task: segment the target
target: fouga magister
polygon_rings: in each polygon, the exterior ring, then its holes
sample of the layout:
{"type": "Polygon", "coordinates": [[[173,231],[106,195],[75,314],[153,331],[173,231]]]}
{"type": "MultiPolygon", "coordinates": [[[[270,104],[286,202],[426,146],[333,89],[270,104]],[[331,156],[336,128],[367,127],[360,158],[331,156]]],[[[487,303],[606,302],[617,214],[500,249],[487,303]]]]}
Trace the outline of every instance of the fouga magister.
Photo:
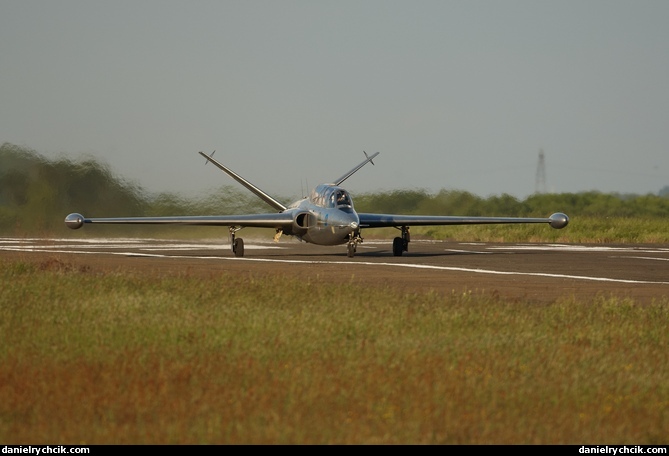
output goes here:
{"type": "Polygon", "coordinates": [[[304,242],[320,245],[346,245],[348,257],[354,257],[358,245],[364,241],[360,232],[364,229],[394,227],[402,233],[393,240],[393,256],[400,256],[408,250],[411,226],[487,224],[511,224],[544,223],[556,229],[564,228],[569,222],[567,215],[557,212],[546,218],[441,216],[385,214],[356,212],[351,195],[340,185],[366,164],[371,162],[380,152],[367,156],[363,162],[330,183],[324,183],[315,187],[308,196],[289,205],[285,205],[213,158],[213,153],[209,155],[199,152],[207,161],[212,163],[264,201],[277,211],[261,214],[226,215],[92,218],[88,218],[78,213],[69,214],[65,219],[65,225],[72,229],[79,229],[85,224],[161,224],[223,226],[229,228],[231,249],[236,257],[244,257],[244,240],[236,235],[238,231],[247,227],[275,229],[275,241],[283,234],[294,236],[304,242]]]}

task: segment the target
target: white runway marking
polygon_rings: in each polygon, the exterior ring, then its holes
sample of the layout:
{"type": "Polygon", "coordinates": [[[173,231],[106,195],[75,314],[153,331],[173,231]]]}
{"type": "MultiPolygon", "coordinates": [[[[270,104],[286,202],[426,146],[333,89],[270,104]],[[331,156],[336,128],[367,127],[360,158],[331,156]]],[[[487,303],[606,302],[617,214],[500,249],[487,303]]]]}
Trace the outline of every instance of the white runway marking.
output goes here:
{"type": "MultiPolygon", "coordinates": [[[[230,250],[227,244],[201,243],[171,243],[167,241],[139,239],[86,239],[74,241],[70,239],[5,239],[0,240],[0,250],[73,254],[105,254],[140,257],[171,258],[177,259],[184,258],[224,261],[241,261],[298,264],[324,264],[376,266],[416,269],[425,269],[483,274],[543,277],[562,279],[639,284],[654,284],[669,285],[669,282],[621,279],[552,273],[503,271],[487,269],[403,263],[348,261],[297,260],[289,259],[243,258],[234,257],[188,256],[148,253],[158,250],[186,251],[191,250],[230,250]],[[126,251],[112,251],[107,249],[121,249],[129,246],[147,253],[126,251]],[[104,249],[104,251],[90,251],[82,248],[93,248],[104,249]],[[42,245],[34,245],[38,241],[42,245]]],[[[663,248],[616,247],[596,246],[577,246],[556,244],[536,245],[488,246],[484,244],[465,244],[460,245],[474,245],[484,247],[488,250],[555,250],[577,252],[614,252],[618,253],[629,252],[669,254],[669,249],[663,248]]],[[[245,249],[279,249],[286,248],[272,243],[252,243],[247,241],[245,249]]],[[[664,261],[669,261],[669,258],[627,256],[618,256],[615,258],[631,258],[664,261]]],[[[482,251],[444,249],[447,251],[467,253],[493,253],[482,251]]]]}
{"type": "MultiPolygon", "coordinates": [[[[669,258],[665,258],[647,257],[640,257],[634,256],[632,257],[627,257],[630,258],[641,259],[646,260],[665,261],[669,261],[669,258]]],[[[617,258],[621,258],[623,257],[619,257],[617,258]]]]}
{"type": "Polygon", "coordinates": [[[653,253],[665,253],[669,254],[669,248],[653,248],[631,247],[590,246],[553,244],[529,245],[517,244],[519,245],[505,246],[491,246],[486,248],[490,250],[516,250],[520,251],[525,250],[552,251],[581,252],[630,252],[653,253]]]}
{"type": "Polygon", "coordinates": [[[597,277],[544,273],[518,272],[502,271],[444,266],[426,265],[399,263],[354,262],[340,261],[315,261],[293,260],[259,259],[255,258],[233,258],[237,260],[248,261],[273,262],[298,263],[321,264],[362,265],[373,266],[382,266],[424,269],[465,272],[473,273],[503,275],[531,276],[557,278],[581,280],[607,282],[645,284],[656,284],[669,285],[669,282],[643,281],[627,279],[618,279],[597,277]]]}
{"type": "MultiPolygon", "coordinates": [[[[35,239],[28,240],[24,239],[9,240],[4,239],[0,241],[0,250],[44,252],[74,253],[70,251],[62,251],[62,249],[74,249],[83,247],[101,249],[115,249],[131,247],[143,250],[152,251],[163,251],[168,250],[177,251],[200,250],[231,250],[229,244],[225,243],[178,243],[149,239],[118,239],[114,240],[96,239],[85,239],[74,241],[67,239],[55,239],[51,240],[35,239]],[[43,243],[39,245],[23,245],[37,241],[42,241],[43,243]],[[18,244],[22,245],[12,245],[5,246],[2,244],[18,244]]],[[[251,243],[247,243],[244,248],[249,250],[260,249],[284,249],[285,247],[271,244],[263,245],[251,243]]]]}
{"type": "Polygon", "coordinates": [[[461,253],[476,254],[491,254],[492,252],[475,251],[471,250],[450,249],[449,249],[444,249],[445,252],[461,253]]]}

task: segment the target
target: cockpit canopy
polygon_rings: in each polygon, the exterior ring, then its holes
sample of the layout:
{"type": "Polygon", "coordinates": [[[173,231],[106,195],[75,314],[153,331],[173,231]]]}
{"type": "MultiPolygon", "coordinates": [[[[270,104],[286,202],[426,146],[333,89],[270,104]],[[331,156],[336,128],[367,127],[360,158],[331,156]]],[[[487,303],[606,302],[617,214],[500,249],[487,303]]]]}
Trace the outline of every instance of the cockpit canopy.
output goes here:
{"type": "Polygon", "coordinates": [[[326,184],[321,184],[312,191],[310,198],[311,202],[316,205],[327,208],[348,209],[353,209],[353,204],[350,195],[347,191],[340,187],[326,184]]]}

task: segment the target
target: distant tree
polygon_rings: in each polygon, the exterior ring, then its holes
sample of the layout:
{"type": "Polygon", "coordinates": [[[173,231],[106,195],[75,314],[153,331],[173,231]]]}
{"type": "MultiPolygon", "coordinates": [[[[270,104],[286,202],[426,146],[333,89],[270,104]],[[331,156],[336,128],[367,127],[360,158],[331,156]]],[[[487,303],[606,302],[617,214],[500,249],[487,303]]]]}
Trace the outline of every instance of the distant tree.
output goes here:
{"type": "Polygon", "coordinates": [[[141,189],[112,174],[108,166],[91,159],[77,162],[66,159],[48,160],[36,152],[27,148],[5,143],[0,146],[0,229],[28,231],[33,230],[52,230],[63,227],[62,220],[67,213],[75,211],[93,215],[104,209],[106,216],[123,215],[140,215],[146,203],[145,198],[140,194],[141,189]]]}
{"type": "Polygon", "coordinates": [[[669,197],[669,185],[665,186],[658,192],[658,194],[659,196],[664,197],[669,197]]]}
{"type": "Polygon", "coordinates": [[[395,190],[391,192],[383,192],[362,194],[356,196],[354,202],[356,210],[364,212],[372,211],[382,213],[404,213],[409,214],[416,213],[417,207],[426,200],[430,198],[428,192],[422,189],[417,189],[409,190],[405,189],[403,190],[395,190]]]}
{"type": "MultiPolygon", "coordinates": [[[[140,186],[115,175],[107,165],[90,158],[77,161],[67,159],[47,160],[35,151],[4,142],[0,147],[0,230],[26,232],[63,229],[63,216],[70,212],[79,212],[91,216],[182,215],[217,215],[268,212],[267,204],[244,190],[231,186],[224,186],[199,198],[186,198],[173,193],[147,194],[140,186]]],[[[669,217],[669,184],[655,194],[644,195],[592,192],[552,194],[535,194],[522,201],[508,194],[494,195],[484,198],[466,191],[442,189],[434,195],[423,189],[402,189],[357,195],[355,199],[356,210],[364,212],[407,214],[479,216],[530,216],[545,217],[550,212],[563,211],[571,217],[583,216],[600,217],[669,217]]]]}

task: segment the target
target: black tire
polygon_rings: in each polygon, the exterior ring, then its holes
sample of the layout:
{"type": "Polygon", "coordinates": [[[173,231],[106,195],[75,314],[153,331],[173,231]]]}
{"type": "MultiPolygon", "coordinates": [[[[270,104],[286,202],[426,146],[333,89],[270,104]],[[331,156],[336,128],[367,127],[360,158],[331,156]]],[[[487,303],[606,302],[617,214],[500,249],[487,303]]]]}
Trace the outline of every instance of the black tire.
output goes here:
{"type": "Polygon", "coordinates": [[[347,249],[347,254],[349,258],[353,258],[355,254],[356,250],[356,248],[355,244],[348,244],[347,249]]]}
{"type": "Polygon", "coordinates": [[[395,237],[393,241],[393,255],[396,256],[402,256],[404,249],[404,242],[402,238],[400,237],[395,237]]]}
{"type": "Polygon", "coordinates": [[[242,238],[236,238],[234,242],[233,251],[236,257],[243,257],[244,255],[244,243],[242,238]]]}

